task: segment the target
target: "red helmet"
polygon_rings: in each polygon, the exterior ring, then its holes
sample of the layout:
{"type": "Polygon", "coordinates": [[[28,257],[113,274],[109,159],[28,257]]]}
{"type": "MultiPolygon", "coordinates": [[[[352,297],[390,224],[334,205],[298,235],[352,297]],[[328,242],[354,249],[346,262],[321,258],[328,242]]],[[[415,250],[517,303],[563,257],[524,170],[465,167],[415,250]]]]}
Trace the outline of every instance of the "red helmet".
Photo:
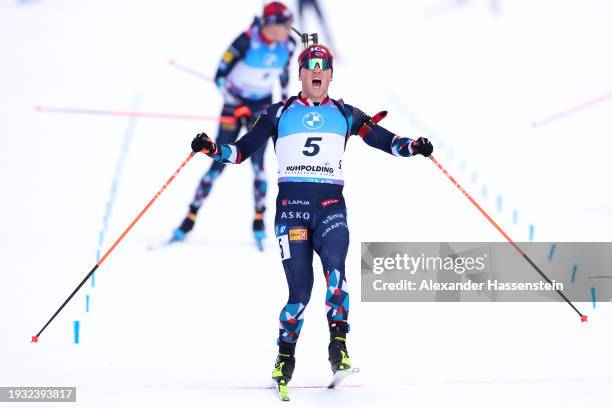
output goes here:
{"type": "Polygon", "coordinates": [[[318,44],[312,44],[302,51],[298,57],[298,64],[300,69],[307,64],[309,59],[320,58],[326,60],[330,68],[333,70],[333,56],[330,50],[325,46],[318,44]]]}
{"type": "Polygon", "coordinates": [[[291,23],[293,20],[293,15],[290,9],[282,3],[277,1],[274,1],[269,3],[264,6],[262,19],[264,25],[272,24],[282,24],[291,23]]]}

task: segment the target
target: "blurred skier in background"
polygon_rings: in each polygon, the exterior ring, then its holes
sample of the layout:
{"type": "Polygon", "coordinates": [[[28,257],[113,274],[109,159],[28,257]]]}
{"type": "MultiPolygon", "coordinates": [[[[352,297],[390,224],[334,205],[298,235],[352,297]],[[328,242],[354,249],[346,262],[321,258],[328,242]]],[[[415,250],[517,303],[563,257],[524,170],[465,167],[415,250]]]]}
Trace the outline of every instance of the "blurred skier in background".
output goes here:
{"type": "Polygon", "coordinates": [[[286,101],[271,105],[260,114],[250,131],[236,143],[224,144],[215,143],[204,133],[198,134],[191,144],[193,152],[203,152],[219,163],[241,163],[256,152],[272,137],[279,166],[279,191],[276,203],[275,231],[289,288],[289,297],[280,314],[280,327],[277,342],[279,349],[272,377],[277,382],[279,394],[283,400],[288,399],[287,383],[291,380],[295,365],[295,349],[303,322],[303,313],[309,301],[313,284],[313,251],[319,255],[325,276],[327,290],[325,300],[330,337],[328,350],[334,381],[352,371],[346,344],[346,336],[348,332],[349,294],[345,274],[345,264],[349,243],[349,234],[345,202],[342,192],[344,183],[342,162],[346,144],[351,135],[357,136],[370,146],[395,156],[406,157],[417,155],[429,156],[433,150],[432,144],[425,138],[412,139],[394,134],[376,123],[387,114],[383,111],[371,118],[357,108],[328,97],[328,90],[333,74],[333,56],[327,47],[315,44],[308,47],[299,55],[298,62],[302,91],[286,101]]]}
{"type": "MultiPolygon", "coordinates": [[[[283,4],[275,1],[264,6],[261,18],[256,17],[249,29],[238,36],[223,55],[216,72],[215,81],[224,98],[221,116],[236,118],[234,122],[222,122],[219,127],[216,142],[222,144],[235,142],[242,127],[248,128],[254,118],[272,103],[272,95],[275,82],[280,80],[282,98],[286,100],[288,89],[290,60],[295,48],[295,41],[289,36],[294,14],[283,4]]],[[[262,249],[262,241],[265,237],[264,213],[267,184],[264,165],[265,144],[252,155],[251,160],[254,173],[254,190],[255,214],[252,228],[258,248],[262,249]]],[[[182,241],[193,228],[199,211],[204,201],[210,193],[214,182],[225,169],[225,165],[215,161],[201,179],[187,215],[178,228],[174,230],[170,242],[182,241]]]]}

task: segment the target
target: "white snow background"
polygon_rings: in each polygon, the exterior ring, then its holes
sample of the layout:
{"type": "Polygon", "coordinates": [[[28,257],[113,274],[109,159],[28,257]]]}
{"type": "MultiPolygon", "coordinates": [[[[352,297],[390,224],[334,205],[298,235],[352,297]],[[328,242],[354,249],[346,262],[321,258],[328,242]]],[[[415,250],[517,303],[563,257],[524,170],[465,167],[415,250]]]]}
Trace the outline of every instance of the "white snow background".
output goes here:
{"type": "MultiPolygon", "coordinates": [[[[41,113],[34,110],[40,106],[218,115],[222,99],[213,85],[169,66],[169,57],[212,76],[225,48],[262,8],[259,1],[95,1],[49,0],[17,2],[0,2],[0,226],[0,386],[78,386],[77,407],[155,407],[272,406],[280,402],[268,386],[276,350],[277,318],[287,296],[286,281],[273,239],[261,254],[251,245],[252,173],[250,163],[226,169],[201,211],[196,228],[186,243],[151,252],[146,246],[164,240],[183,218],[199,178],[211,162],[206,156],[196,156],[98,271],[94,289],[89,281],[35,343],[29,341],[96,262],[96,250],[117,161],[130,125],[134,129],[118,184],[103,247],[107,248],[188,154],[190,140],[201,130],[216,135],[214,122],[41,113]],[[80,344],[73,344],[74,320],[80,320],[80,344]],[[90,295],[90,312],[85,313],[86,294],[90,295]]],[[[492,12],[488,1],[322,0],[339,53],[330,94],[373,114],[385,108],[391,112],[382,125],[404,136],[432,136],[435,156],[517,241],[528,240],[531,224],[537,241],[608,241],[612,225],[611,166],[612,99],[534,129],[531,123],[612,92],[612,3],[605,0],[514,0],[501,2],[500,12],[492,12]]],[[[362,373],[347,380],[341,389],[299,388],[325,384],[330,376],[324,306],[324,280],[319,261],[315,261],[315,285],[297,351],[297,365],[291,389],[292,406],[539,407],[612,407],[611,307],[604,302],[579,304],[591,321],[585,325],[565,303],[497,304],[364,303],[360,302],[360,241],[501,241],[501,237],[429,160],[393,158],[356,140],[349,141],[344,162],[351,242],[346,268],[351,295],[349,352],[362,373]]],[[[277,163],[270,145],[266,157],[269,180],[267,227],[271,237],[277,163]]],[[[293,61],[291,90],[300,90],[293,61]]],[[[541,259],[544,269],[558,266],[541,259]]]]}

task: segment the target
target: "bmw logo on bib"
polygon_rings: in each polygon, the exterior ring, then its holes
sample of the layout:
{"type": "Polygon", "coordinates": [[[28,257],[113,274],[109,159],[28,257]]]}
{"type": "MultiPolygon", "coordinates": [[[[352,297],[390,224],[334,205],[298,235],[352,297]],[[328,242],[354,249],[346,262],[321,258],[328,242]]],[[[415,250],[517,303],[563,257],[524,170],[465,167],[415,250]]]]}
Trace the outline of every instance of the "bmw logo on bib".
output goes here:
{"type": "Polygon", "coordinates": [[[316,112],[308,112],[303,118],[303,123],[305,127],[312,130],[314,129],[318,129],[322,127],[324,123],[324,119],[322,115],[316,112]]]}

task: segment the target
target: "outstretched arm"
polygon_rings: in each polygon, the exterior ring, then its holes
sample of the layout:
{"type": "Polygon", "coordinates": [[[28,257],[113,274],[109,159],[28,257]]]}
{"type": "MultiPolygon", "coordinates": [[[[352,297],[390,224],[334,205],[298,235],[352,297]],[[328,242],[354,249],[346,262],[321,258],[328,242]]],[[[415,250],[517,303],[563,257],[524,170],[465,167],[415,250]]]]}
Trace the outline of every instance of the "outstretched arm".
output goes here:
{"type": "Polygon", "coordinates": [[[235,143],[217,145],[204,133],[198,134],[192,141],[191,145],[193,152],[202,152],[217,161],[223,163],[239,164],[248,158],[262,146],[266,143],[269,138],[277,133],[276,118],[276,114],[281,104],[277,103],[266,108],[260,115],[255,122],[251,130],[249,131],[235,143]]]}
{"type": "Polygon", "coordinates": [[[350,134],[360,136],[364,141],[368,145],[396,156],[405,157],[421,154],[427,157],[432,153],[433,147],[428,139],[421,137],[415,140],[408,137],[404,137],[394,134],[378,124],[369,116],[357,108],[349,105],[345,105],[347,113],[351,118],[351,127],[350,134]]]}

